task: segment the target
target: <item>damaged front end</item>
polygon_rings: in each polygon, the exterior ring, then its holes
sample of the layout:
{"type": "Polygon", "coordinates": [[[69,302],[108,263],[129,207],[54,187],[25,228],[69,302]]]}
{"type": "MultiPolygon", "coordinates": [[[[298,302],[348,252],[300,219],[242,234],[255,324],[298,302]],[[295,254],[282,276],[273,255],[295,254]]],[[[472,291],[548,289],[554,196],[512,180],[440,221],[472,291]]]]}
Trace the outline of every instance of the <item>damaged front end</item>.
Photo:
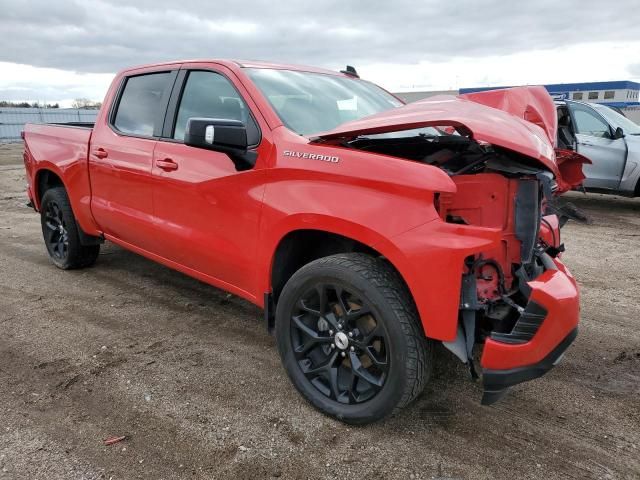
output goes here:
{"type": "MultiPolygon", "coordinates": [[[[470,367],[471,376],[477,377],[473,357],[474,344],[484,344],[481,361],[484,392],[482,404],[490,404],[499,399],[510,386],[542,375],[555,364],[559,356],[574,338],[577,321],[577,289],[574,281],[558,258],[564,250],[560,235],[559,220],[555,214],[546,214],[553,199],[554,183],[543,171],[511,167],[506,171],[501,171],[499,163],[489,162],[482,173],[452,177],[458,188],[456,194],[440,194],[438,209],[443,221],[501,230],[501,240],[490,247],[466,258],[461,284],[461,295],[458,333],[455,340],[442,343],[470,367]],[[551,349],[549,353],[541,357],[538,353],[546,351],[536,337],[550,316],[556,316],[568,309],[571,313],[560,320],[561,324],[569,323],[568,339],[560,350],[551,349]],[[549,284],[546,277],[561,288],[552,288],[548,296],[549,284]],[[562,293],[570,302],[553,298],[558,293],[562,293]]],[[[545,346],[564,339],[553,332],[553,338],[542,339],[545,346]]]]}
{"type": "Polygon", "coordinates": [[[581,167],[588,160],[568,152],[555,152],[555,107],[545,90],[521,89],[470,98],[441,97],[357,121],[316,137],[315,141],[339,143],[343,147],[412,160],[440,168],[448,174],[457,187],[455,193],[436,193],[433,203],[443,223],[460,227],[456,234],[474,236],[485,232],[497,239],[465,256],[462,270],[457,335],[443,340],[443,345],[469,366],[472,377],[479,377],[474,362],[474,346],[483,345],[480,362],[484,392],[482,404],[490,404],[498,400],[510,386],[539,377],[555,365],[576,335],[579,315],[577,283],[560,259],[563,249],[559,228],[568,219],[580,216],[557,203],[558,194],[578,186],[583,179],[581,167]]]}
{"type": "MultiPolygon", "coordinates": [[[[541,376],[554,365],[576,335],[578,295],[575,282],[559,259],[564,249],[561,239],[557,196],[559,189],[556,177],[550,171],[523,156],[492,145],[481,144],[463,135],[457,134],[449,137],[437,136],[422,142],[431,144],[420,152],[423,162],[438,166],[449,174],[456,186],[456,193],[441,193],[436,196],[435,206],[443,222],[498,232],[500,240],[465,258],[461,281],[458,330],[454,340],[442,344],[468,365],[473,379],[478,377],[473,358],[474,345],[484,345],[481,361],[484,392],[482,404],[490,404],[498,400],[511,385],[541,376]],[[537,336],[544,325],[546,331],[537,336]]],[[[376,150],[389,148],[388,139],[359,138],[351,146],[376,150]]],[[[405,145],[419,143],[419,138],[399,140],[405,145]]],[[[408,151],[400,149],[396,139],[395,152],[408,151]]]]}

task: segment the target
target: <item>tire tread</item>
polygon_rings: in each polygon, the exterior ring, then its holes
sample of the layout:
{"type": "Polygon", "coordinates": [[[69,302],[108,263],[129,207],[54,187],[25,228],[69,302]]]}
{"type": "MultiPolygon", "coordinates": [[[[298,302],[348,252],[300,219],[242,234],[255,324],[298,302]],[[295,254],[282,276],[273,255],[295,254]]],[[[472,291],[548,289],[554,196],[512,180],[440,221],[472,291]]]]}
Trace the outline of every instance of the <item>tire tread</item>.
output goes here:
{"type": "Polygon", "coordinates": [[[67,232],[70,238],[69,247],[69,253],[68,257],[64,263],[60,263],[51,258],[52,262],[58,267],[62,269],[76,269],[89,267],[95,263],[99,254],[100,249],[100,245],[82,245],[80,241],[79,230],[67,193],[64,187],[53,187],[45,191],[42,198],[41,215],[44,215],[44,206],[50,197],[57,203],[67,220],[67,232]]]}

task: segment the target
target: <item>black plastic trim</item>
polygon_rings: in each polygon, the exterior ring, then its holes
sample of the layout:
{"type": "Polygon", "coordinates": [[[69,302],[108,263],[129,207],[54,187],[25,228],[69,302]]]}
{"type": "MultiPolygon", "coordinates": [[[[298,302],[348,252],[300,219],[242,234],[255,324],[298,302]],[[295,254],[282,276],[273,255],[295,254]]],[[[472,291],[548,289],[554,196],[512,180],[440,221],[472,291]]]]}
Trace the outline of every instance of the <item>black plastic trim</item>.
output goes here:
{"type": "Polygon", "coordinates": [[[180,69],[177,75],[171,91],[169,101],[167,106],[166,115],[164,116],[162,132],[161,136],[163,140],[168,139],[174,140],[172,137],[179,104],[182,96],[182,91],[186,83],[186,78],[189,70],[180,69]]]}
{"type": "Polygon", "coordinates": [[[275,308],[273,300],[273,294],[267,291],[264,295],[264,317],[266,329],[268,334],[272,335],[274,331],[275,327],[275,308]]]}
{"type": "Polygon", "coordinates": [[[555,366],[562,355],[575,339],[579,329],[576,327],[541,361],[533,365],[511,369],[501,370],[491,370],[483,369],[483,384],[484,390],[481,403],[484,405],[490,405],[501,399],[506,393],[511,386],[541,377],[555,366]]]}
{"type": "Polygon", "coordinates": [[[103,244],[105,240],[103,235],[97,236],[92,236],[87,234],[80,228],[78,228],[78,234],[80,242],[83,246],[87,246],[98,245],[103,244]]]}
{"type": "Polygon", "coordinates": [[[547,315],[547,310],[535,302],[531,301],[526,305],[524,310],[516,322],[510,333],[494,332],[491,333],[491,339],[501,342],[512,344],[518,344],[525,343],[531,340],[541,326],[547,315]]]}
{"type": "Polygon", "coordinates": [[[528,264],[533,260],[534,248],[538,237],[540,222],[540,201],[539,182],[536,180],[520,180],[516,196],[515,231],[517,237],[521,243],[521,260],[523,264],[528,264]]]}

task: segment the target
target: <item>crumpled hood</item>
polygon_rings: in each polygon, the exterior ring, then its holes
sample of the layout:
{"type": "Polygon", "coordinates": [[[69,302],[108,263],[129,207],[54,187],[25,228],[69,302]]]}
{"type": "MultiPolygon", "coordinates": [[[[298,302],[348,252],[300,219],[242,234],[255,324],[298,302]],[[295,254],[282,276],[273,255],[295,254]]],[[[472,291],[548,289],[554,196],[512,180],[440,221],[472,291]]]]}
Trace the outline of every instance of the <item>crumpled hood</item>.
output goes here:
{"type": "Polygon", "coordinates": [[[354,137],[361,135],[382,133],[431,126],[451,126],[468,130],[476,141],[490,143],[530,157],[539,161],[557,176],[559,176],[554,150],[557,127],[557,116],[553,100],[543,87],[518,87],[456,96],[436,96],[379,113],[340,125],[336,129],[311,136],[312,141],[354,137]]]}

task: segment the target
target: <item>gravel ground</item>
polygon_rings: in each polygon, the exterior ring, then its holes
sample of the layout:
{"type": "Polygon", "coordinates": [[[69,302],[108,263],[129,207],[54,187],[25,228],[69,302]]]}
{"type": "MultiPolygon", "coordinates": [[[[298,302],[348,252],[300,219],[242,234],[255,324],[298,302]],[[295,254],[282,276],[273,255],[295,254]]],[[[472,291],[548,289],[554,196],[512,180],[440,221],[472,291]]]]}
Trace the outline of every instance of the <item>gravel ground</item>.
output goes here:
{"type": "Polygon", "coordinates": [[[583,295],[581,333],[561,364],[544,378],[518,386],[502,401],[491,407],[480,407],[481,386],[468,380],[465,369],[441,350],[433,379],[421,396],[400,415],[369,427],[352,428],[328,418],[309,407],[293,389],[280,365],[273,338],[266,334],[257,307],[107,243],[95,267],[81,271],[62,272],[49,264],[41,237],[38,216],[26,207],[20,150],[2,145],[0,151],[0,479],[9,478],[329,478],[452,478],[471,479],[640,478],[640,261],[640,201],[596,195],[571,194],[572,201],[591,216],[592,225],[570,224],[562,231],[567,248],[564,259],[581,283],[583,295]],[[123,441],[107,447],[102,441],[110,436],[127,436],[123,441]]]}

